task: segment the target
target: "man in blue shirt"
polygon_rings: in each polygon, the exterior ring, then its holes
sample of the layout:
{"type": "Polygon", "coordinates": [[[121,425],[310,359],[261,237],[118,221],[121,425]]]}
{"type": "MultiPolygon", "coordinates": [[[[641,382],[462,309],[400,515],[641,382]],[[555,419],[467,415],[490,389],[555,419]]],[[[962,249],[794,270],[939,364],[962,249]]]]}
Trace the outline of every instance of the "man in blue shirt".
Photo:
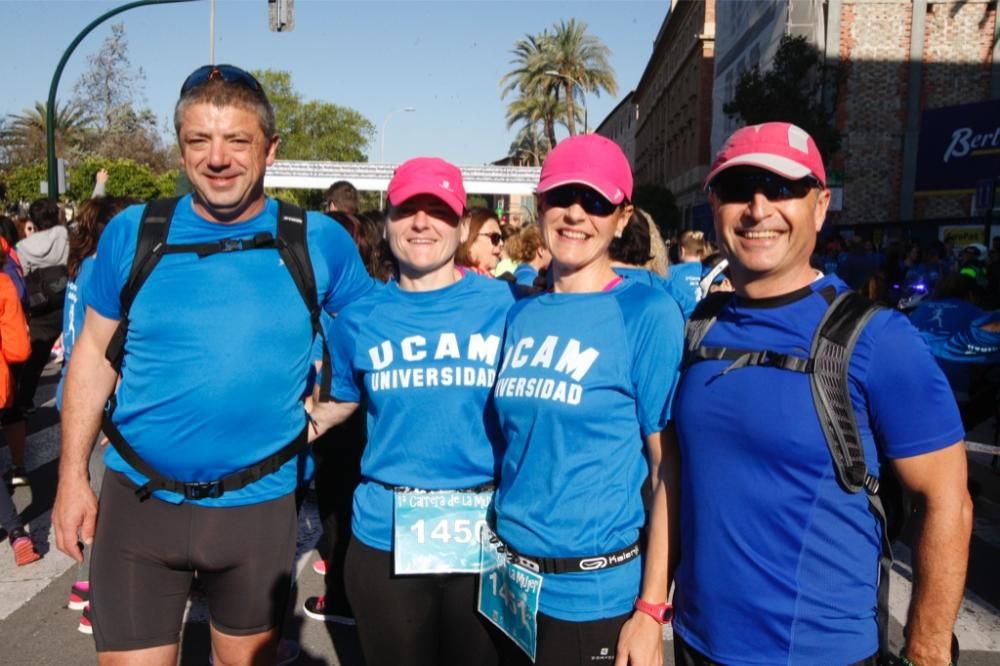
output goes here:
{"type": "MultiPolygon", "coordinates": [[[[307,457],[299,445],[311,434],[301,398],[310,366],[313,331],[310,311],[279,251],[265,240],[277,237],[279,205],[263,192],[264,170],[274,161],[278,143],[273,110],[260,84],[245,71],[225,65],[198,68],[184,83],[174,114],[182,165],[195,193],[178,201],[168,226],[165,251],[126,313],[120,297],[135,258],[143,206],[129,208],[112,220],[99,242],[84,327],[74,349],[63,396],[60,480],[52,519],[58,548],[80,561],[80,542],[94,546],[90,603],[100,663],[175,664],[179,633],[189,586],[196,573],[209,601],[213,652],[217,663],[273,663],[276,659],[276,627],[284,611],[297,530],[294,489],[309,474],[307,457]],[[112,425],[139,461],[113,440],[104,458],[108,468],[99,503],[87,484],[87,459],[101,423],[105,400],[114,392],[112,425]],[[104,357],[120,320],[128,321],[120,380],[104,357]],[[183,493],[161,488],[151,494],[138,492],[154,476],[183,486],[183,493]],[[263,249],[199,254],[189,246],[236,248],[262,244],[263,249]]],[[[316,212],[301,218],[318,304],[332,315],[372,288],[354,245],[339,224],[316,212]]]]}
{"type": "MultiPolygon", "coordinates": [[[[674,410],[681,450],[681,556],[675,580],[675,652],[678,664],[874,664],[879,651],[877,601],[881,529],[863,492],[851,494],[842,489],[816,412],[808,375],[767,364],[742,366],[727,360],[706,360],[689,364],[680,384],[674,410]]],[[[865,326],[850,358],[848,383],[869,473],[878,477],[880,460],[888,460],[923,512],[914,541],[914,586],[907,622],[906,658],[920,666],[949,664],[952,631],[964,588],[971,522],[962,427],[948,384],[917,333],[901,314],[882,309],[865,326]]],[[[822,159],[811,136],[788,123],[768,123],[737,130],[719,153],[706,180],[720,249],[728,260],[736,294],[723,307],[703,340],[704,347],[761,350],[804,358],[828,305],[825,296],[848,288],[838,277],[819,274],[809,262],[830,201],[822,159]]]]}

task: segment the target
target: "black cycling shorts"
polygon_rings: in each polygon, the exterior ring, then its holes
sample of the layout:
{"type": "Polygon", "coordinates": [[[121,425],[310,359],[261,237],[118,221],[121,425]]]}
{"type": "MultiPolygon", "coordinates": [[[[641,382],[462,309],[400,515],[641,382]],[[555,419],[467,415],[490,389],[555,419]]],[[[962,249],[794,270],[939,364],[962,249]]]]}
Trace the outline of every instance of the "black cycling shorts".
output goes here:
{"type": "Polygon", "coordinates": [[[101,493],[91,569],[91,612],[97,651],[133,650],[177,643],[192,581],[195,574],[206,596],[213,627],[222,633],[235,636],[256,634],[276,627],[283,616],[289,592],[296,539],[297,523],[294,493],[267,502],[243,506],[214,508],[199,506],[187,502],[177,505],[151,498],[141,502],[134,492],[135,486],[122,474],[108,470],[101,493]]]}

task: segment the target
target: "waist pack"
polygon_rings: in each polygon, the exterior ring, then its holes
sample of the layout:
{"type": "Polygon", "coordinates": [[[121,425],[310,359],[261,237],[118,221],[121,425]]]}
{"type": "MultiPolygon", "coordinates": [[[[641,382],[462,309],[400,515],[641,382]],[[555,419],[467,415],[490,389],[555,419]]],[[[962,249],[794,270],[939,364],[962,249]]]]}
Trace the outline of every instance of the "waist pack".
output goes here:
{"type": "Polygon", "coordinates": [[[724,373],[750,366],[769,367],[808,374],[817,415],[834,465],[838,482],[847,493],[865,492],[871,512],[881,527],[881,548],[878,596],[878,614],[880,653],[884,660],[889,656],[888,635],[888,588],[892,558],[892,543],[898,538],[911,511],[910,502],[890,465],[882,465],[879,477],[872,476],[868,469],[849,389],[848,374],[850,359],[859,336],[873,315],[882,308],[855,291],[846,291],[838,295],[831,284],[818,291],[828,307],[813,336],[808,358],[766,350],[753,350],[703,346],[703,341],[719,314],[733,297],[733,293],[719,292],[709,295],[700,302],[686,326],[684,366],[707,360],[725,360],[730,362],[724,373]]]}

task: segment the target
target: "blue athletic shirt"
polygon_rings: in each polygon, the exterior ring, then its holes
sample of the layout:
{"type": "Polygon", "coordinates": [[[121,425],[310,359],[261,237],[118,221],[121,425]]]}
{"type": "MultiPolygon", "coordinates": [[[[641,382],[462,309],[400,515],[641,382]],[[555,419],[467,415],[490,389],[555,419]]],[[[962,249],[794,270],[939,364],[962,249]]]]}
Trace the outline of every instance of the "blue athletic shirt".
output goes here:
{"type": "Polygon", "coordinates": [[[94,266],[94,256],[82,259],[76,278],[67,282],[63,313],[63,324],[62,331],[64,358],[59,382],[57,386],[56,397],[57,409],[61,411],[62,397],[66,373],[68,368],[73,347],[77,338],[83,327],[85,310],[87,303],[87,289],[94,266]]]}
{"type": "MultiPolygon", "coordinates": [[[[668,422],[682,348],[683,319],[675,302],[666,293],[627,279],[609,292],[578,294],[546,293],[517,303],[509,314],[504,349],[504,359],[493,395],[507,445],[495,502],[497,534],[521,554],[545,557],[584,557],[608,554],[633,544],[646,520],[640,490],[649,473],[644,438],[663,429],[668,422]]],[[[588,621],[630,613],[641,585],[642,557],[625,564],[600,571],[544,575],[539,609],[548,616],[570,621],[588,621]]]]}
{"type": "MultiPolygon", "coordinates": [[[[200,259],[193,253],[165,254],[139,292],[132,308],[114,420],[124,436],[142,459],[167,477],[183,481],[211,481],[261,461],[290,443],[306,425],[302,397],[310,366],[312,331],[307,307],[276,250],[266,249],[216,254],[200,259]]],[[[308,213],[307,239],[321,307],[333,314],[368,292],[372,285],[352,240],[340,225],[323,214],[308,213]]],[[[87,303],[102,317],[120,319],[120,291],[128,276],[135,252],[139,222],[145,206],[131,206],[113,219],[100,240],[87,303]]],[[[167,237],[170,244],[209,242],[229,238],[247,238],[262,232],[276,233],[277,200],[269,199],[263,212],[248,221],[222,225],[201,218],[194,212],[190,195],[179,200],[167,237]]],[[[305,454],[256,482],[218,498],[193,501],[204,506],[232,506],[264,502],[288,494],[310,473],[305,454]]],[[[112,446],[107,448],[105,464],[140,484],[146,479],[125,463],[112,446]]],[[[180,495],[157,490],[156,496],[170,502],[184,501],[180,495]]]]}
{"type": "Polygon", "coordinates": [[[502,440],[489,399],[500,358],[504,321],[514,300],[509,283],[467,272],[460,280],[444,288],[426,292],[403,291],[394,280],[379,288],[335,317],[327,330],[333,368],[332,394],[338,401],[357,402],[367,396],[367,442],[361,462],[362,480],[354,495],[352,525],[353,536],[374,549],[392,550],[393,492],[386,485],[435,490],[470,488],[495,481],[502,440]]]}
{"type": "Polygon", "coordinates": [[[689,318],[700,298],[700,284],[702,269],[702,262],[684,262],[670,265],[668,275],[666,279],[669,285],[669,290],[682,309],[685,319],[689,318]]]}
{"type": "MultiPolygon", "coordinates": [[[[674,412],[681,446],[681,556],[675,582],[675,630],[690,645],[714,661],[729,664],[848,664],[867,658],[878,650],[876,601],[881,529],[869,509],[865,493],[848,494],[841,488],[815,411],[808,375],[775,368],[751,366],[724,373],[730,361],[700,361],[684,370],[674,412]]],[[[920,336],[901,313],[885,309],[874,316],[860,336],[849,365],[850,389],[868,465],[873,475],[879,472],[875,441],[887,459],[905,458],[944,448],[965,436],[950,388],[920,336]]],[[[808,357],[812,337],[828,304],[817,291],[830,284],[842,292],[847,286],[836,276],[828,276],[797,292],[773,299],[750,301],[736,297],[723,309],[703,342],[705,346],[768,350],[808,357]]]]}
{"type": "Polygon", "coordinates": [[[937,350],[944,345],[953,334],[966,330],[970,324],[985,313],[982,309],[965,300],[953,298],[923,300],[910,315],[910,321],[917,329],[930,347],[956,395],[961,399],[968,400],[971,387],[971,368],[968,364],[941,358],[937,354],[937,350]]]}
{"type": "Polygon", "coordinates": [[[526,287],[532,287],[536,278],[538,277],[539,271],[536,269],[529,263],[520,263],[515,269],[513,273],[516,284],[526,287]]]}

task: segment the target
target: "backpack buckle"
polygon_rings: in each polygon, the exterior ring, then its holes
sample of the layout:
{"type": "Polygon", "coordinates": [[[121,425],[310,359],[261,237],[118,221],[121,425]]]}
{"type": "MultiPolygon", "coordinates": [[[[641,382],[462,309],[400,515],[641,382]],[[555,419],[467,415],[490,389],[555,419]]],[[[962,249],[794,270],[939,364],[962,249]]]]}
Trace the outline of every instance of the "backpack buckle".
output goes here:
{"type": "Polygon", "coordinates": [[[220,245],[220,252],[229,252],[240,251],[244,249],[244,239],[224,239],[219,241],[220,245]]]}
{"type": "Polygon", "coordinates": [[[192,483],[184,484],[184,497],[188,500],[215,499],[220,497],[224,491],[221,480],[212,482],[192,483]]]}

